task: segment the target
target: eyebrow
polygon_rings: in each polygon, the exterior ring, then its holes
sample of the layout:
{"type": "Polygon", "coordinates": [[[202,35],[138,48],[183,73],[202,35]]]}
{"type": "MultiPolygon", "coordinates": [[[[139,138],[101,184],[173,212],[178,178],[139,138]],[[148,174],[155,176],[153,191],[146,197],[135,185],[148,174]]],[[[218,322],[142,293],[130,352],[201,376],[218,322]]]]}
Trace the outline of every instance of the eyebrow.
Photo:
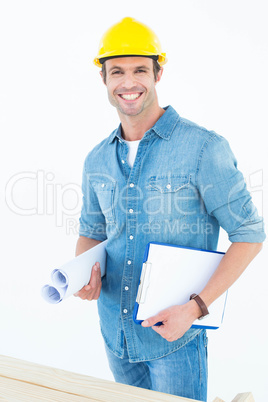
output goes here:
{"type": "MultiPolygon", "coordinates": [[[[108,70],[108,74],[109,73],[115,69],[117,69],[122,71],[124,69],[120,66],[113,66],[108,70]]],[[[139,66],[135,67],[135,69],[143,69],[149,71],[150,69],[150,68],[144,65],[139,66]]]]}

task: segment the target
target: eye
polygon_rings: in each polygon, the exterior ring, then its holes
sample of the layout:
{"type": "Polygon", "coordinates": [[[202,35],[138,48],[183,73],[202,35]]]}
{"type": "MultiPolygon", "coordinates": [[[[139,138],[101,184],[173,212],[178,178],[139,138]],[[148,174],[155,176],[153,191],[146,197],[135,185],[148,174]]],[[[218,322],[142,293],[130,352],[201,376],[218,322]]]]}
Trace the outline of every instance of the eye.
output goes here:
{"type": "Polygon", "coordinates": [[[121,74],[121,71],[120,70],[116,70],[112,72],[112,75],[121,74]]]}
{"type": "Polygon", "coordinates": [[[141,69],[137,70],[137,73],[145,73],[145,70],[141,69]]]}

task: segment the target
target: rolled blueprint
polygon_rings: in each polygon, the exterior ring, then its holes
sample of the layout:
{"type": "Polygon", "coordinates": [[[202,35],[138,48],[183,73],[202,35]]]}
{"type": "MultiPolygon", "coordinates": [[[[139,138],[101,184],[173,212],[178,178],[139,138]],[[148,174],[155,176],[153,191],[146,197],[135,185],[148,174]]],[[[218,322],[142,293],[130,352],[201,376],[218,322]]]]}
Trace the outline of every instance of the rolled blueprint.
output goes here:
{"type": "Polygon", "coordinates": [[[55,304],[60,302],[69,296],[77,292],[90,282],[91,272],[93,266],[96,262],[100,262],[101,276],[105,276],[106,264],[106,248],[107,240],[106,240],[76,257],[59,268],[53,270],[51,274],[52,284],[44,285],[41,291],[41,295],[48,303],[55,304]]]}

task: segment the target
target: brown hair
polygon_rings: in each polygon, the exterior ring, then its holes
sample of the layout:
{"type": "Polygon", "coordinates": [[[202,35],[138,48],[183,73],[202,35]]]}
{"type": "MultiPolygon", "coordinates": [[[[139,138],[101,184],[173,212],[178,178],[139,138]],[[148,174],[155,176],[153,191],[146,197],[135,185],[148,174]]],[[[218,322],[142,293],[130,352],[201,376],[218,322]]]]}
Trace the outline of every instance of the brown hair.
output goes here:
{"type": "MultiPolygon", "coordinates": [[[[158,62],[159,61],[157,61],[153,59],[153,70],[155,81],[157,81],[157,76],[161,68],[161,67],[158,62]]],[[[102,65],[102,71],[101,69],[103,76],[103,80],[106,85],[106,65],[105,61],[102,65]]]]}

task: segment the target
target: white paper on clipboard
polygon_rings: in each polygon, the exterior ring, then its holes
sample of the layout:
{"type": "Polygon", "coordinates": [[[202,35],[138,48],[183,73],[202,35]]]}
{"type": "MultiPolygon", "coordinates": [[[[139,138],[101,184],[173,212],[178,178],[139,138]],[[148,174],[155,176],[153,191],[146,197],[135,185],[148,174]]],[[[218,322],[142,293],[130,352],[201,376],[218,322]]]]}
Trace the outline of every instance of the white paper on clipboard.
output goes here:
{"type": "MultiPolygon", "coordinates": [[[[185,303],[188,301],[191,294],[201,292],[218,266],[224,254],[220,252],[213,252],[209,251],[164,244],[150,243],[147,247],[149,248],[147,260],[143,265],[140,284],[138,291],[134,313],[134,322],[139,323],[148,318],[171,306],[185,303]]],[[[202,320],[196,320],[193,324],[194,327],[198,327],[215,329],[219,327],[222,321],[226,302],[227,292],[226,292],[209,306],[209,315],[202,320]]]]}

